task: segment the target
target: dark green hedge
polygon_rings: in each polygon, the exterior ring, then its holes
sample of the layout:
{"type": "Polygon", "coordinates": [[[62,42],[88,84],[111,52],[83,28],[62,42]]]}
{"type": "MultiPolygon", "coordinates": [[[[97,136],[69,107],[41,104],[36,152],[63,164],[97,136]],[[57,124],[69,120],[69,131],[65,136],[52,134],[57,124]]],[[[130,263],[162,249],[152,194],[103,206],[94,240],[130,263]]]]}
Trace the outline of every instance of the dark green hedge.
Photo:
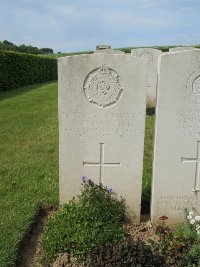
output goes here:
{"type": "Polygon", "coordinates": [[[47,58],[34,55],[27,54],[14,52],[4,51],[0,51],[0,91],[4,91],[12,89],[31,84],[44,82],[57,79],[57,63],[56,59],[47,58]]]}

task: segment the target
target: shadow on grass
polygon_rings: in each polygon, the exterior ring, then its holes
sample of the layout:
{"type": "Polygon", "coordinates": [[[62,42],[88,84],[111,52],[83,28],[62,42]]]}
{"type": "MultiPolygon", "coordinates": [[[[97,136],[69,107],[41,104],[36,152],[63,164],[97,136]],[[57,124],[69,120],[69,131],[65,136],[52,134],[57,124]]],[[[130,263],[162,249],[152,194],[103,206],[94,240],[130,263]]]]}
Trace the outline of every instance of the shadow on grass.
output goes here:
{"type": "Polygon", "coordinates": [[[149,116],[146,120],[145,141],[144,153],[143,172],[143,182],[142,191],[141,210],[141,214],[146,216],[150,214],[150,209],[151,193],[152,173],[153,150],[153,138],[154,126],[153,126],[155,111],[155,107],[151,107],[146,109],[146,115],[149,116]]]}
{"type": "Polygon", "coordinates": [[[31,263],[36,260],[38,260],[36,256],[38,244],[39,244],[39,239],[43,231],[43,229],[49,218],[51,214],[57,210],[57,207],[43,207],[39,208],[34,217],[31,224],[29,225],[29,229],[27,229],[27,231],[24,235],[23,239],[21,241],[18,246],[18,254],[15,267],[20,266],[28,267],[33,266],[31,263]]]}
{"type": "Polygon", "coordinates": [[[0,91],[0,101],[2,101],[6,99],[14,97],[28,92],[37,88],[41,86],[44,86],[50,83],[57,82],[57,80],[52,80],[54,81],[50,81],[42,83],[37,83],[14,89],[5,91],[0,91]]]}

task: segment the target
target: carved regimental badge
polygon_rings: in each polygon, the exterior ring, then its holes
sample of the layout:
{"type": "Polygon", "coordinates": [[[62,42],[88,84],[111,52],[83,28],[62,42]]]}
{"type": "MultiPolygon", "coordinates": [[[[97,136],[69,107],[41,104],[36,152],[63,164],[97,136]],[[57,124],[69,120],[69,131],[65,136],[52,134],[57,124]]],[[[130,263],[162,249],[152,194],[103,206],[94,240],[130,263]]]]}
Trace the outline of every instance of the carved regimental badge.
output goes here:
{"type": "Polygon", "coordinates": [[[190,76],[190,77],[187,84],[187,90],[190,95],[192,100],[199,104],[200,104],[200,70],[199,70],[195,72],[190,76]]]}
{"type": "Polygon", "coordinates": [[[103,66],[90,72],[87,76],[84,83],[84,92],[86,97],[89,101],[90,102],[95,104],[103,108],[111,106],[118,102],[122,94],[123,90],[123,88],[119,79],[119,75],[113,70],[109,68],[105,65],[103,65],[103,66]]]}

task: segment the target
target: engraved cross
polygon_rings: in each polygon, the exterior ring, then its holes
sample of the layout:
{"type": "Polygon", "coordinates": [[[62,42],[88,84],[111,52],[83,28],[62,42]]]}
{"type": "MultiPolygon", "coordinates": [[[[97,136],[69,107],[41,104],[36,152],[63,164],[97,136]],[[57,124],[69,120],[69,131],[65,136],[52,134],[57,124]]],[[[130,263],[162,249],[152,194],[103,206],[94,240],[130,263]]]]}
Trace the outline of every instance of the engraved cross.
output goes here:
{"type": "Polygon", "coordinates": [[[181,163],[196,163],[195,177],[194,186],[193,192],[200,192],[200,189],[198,188],[200,180],[200,141],[197,141],[197,154],[196,158],[183,158],[182,156],[181,161],[181,163]]]}
{"type": "Polygon", "coordinates": [[[116,166],[114,167],[120,166],[120,162],[115,163],[111,162],[104,162],[104,143],[100,143],[100,158],[99,162],[85,162],[84,160],[83,165],[84,166],[95,166],[93,167],[97,166],[100,167],[99,170],[99,181],[101,185],[103,182],[103,167],[106,166],[111,166],[109,167],[116,166]]]}

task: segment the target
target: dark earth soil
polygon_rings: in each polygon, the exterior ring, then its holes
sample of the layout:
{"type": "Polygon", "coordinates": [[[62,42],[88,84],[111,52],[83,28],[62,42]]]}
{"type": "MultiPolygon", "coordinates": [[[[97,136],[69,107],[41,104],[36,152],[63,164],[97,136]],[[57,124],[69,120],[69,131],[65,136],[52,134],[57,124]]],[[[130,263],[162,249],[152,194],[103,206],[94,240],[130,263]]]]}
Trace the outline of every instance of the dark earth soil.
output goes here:
{"type": "MultiPolygon", "coordinates": [[[[38,213],[35,217],[35,221],[30,227],[29,231],[28,231],[20,245],[19,250],[16,267],[44,267],[39,260],[41,256],[41,247],[40,242],[41,234],[45,225],[55,212],[55,209],[51,207],[52,208],[41,208],[38,213]]],[[[137,244],[144,244],[150,239],[155,239],[155,227],[153,227],[149,219],[149,215],[142,215],[141,221],[142,221],[140,225],[131,225],[129,224],[125,226],[128,230],[131,240],[131,242],[138,242],[137,244]]],[[[53,267],[82,267],[75,259],[66,254],[61,254],[56,260],[53,265],[53,267]]],[[[97,267],[93,265],[95,264],[90,265],[89,264],[86,266],[97,267]]],[[[110,266],[122,266],[118,265],[107,265],[110,266]]],[[[121,244],[122,247],[127,245],[121,244]]],[[[114,248],[116,252],[118,248],[114,248]]],[[[108,254],[110,248],[106,248],[108,250],[108,254]]],[[[94,258],[93,254],[90,256],[94,258]]],[[[101,253],[100,251],[95,253],[101,253]]],[[[138,247],[135,243],[133,244],[138,247]]],[[[149,266],[154,266],[152,265],[146,265],[149,266]]],[[[114,252],[110,252],[111,254],[114,252]]]]}
{"type": "Polygon", "coordinates": [[[29,230],[26,234],[19,247],[18,258],[17,257],[16,267],[44,267],[39,263],[39,259],[41,255],[41,251],[40,240],[41,234],[45,225],[52,216],[55,211],[55,208],[51,207],[47,207],[45,208],[41,208],[36,215],[33,221],[34,221],[30,226],[29,230]]]}

